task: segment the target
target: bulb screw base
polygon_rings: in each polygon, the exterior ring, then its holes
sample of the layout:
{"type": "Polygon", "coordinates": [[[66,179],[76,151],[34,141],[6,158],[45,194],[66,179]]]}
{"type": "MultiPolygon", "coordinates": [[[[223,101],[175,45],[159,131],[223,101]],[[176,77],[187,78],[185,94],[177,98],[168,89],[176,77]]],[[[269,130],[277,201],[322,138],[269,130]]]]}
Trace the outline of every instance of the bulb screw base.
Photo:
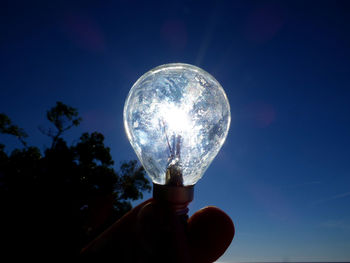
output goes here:
{"type": "Polygon", "coordinates": [[[153,198],[157,201],[163,203],[168,203],[170,209],[174,210],[175,213],[179,215],[187,214],[188,210],[187,205],[193,200],[194,192],[194,185],[188,186],[184,186],[162,185],[153,183],[153,198]]]}

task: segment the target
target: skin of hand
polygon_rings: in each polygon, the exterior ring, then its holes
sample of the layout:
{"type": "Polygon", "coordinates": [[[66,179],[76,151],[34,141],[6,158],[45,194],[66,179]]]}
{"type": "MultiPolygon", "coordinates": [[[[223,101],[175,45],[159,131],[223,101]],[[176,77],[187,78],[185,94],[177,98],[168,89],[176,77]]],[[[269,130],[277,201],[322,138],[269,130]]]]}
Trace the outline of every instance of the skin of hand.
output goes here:
{"type": "Polygon", "coordinates": [[[101,261],[113,260],[116,262],[157,262],[206,263],[213,262],[219,258],[226,250],[230,244],[234,236],[235,232],[234,224],[228,215],[218,208],[211,206],[203,208],[195,213],[185,222],[166,206],[151,199],[149,199],[131,210],[87,246],[81,252],[82,257],[90,260],[95,258],[101,261]]]}

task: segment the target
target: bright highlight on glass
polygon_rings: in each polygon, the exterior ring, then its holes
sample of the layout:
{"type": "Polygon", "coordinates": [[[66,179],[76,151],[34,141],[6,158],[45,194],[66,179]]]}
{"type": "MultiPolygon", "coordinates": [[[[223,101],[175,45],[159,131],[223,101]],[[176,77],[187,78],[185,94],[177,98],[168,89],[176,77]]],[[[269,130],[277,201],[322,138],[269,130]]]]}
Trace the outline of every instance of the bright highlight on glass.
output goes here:
{"type": "Polygon", "coordinates": [[[217,80],[208,73],[197,67],[187,64],[177,63],[163,65],[149,71],[139,78],[130,90],[124,108],[124,123],[127,136],[139,159],[154,183],[164,185],[185,186],[194,185],[201,177],[217,154],[224,142],[228,132],[230,123],[230,109],[226,94],[217,80]]]}

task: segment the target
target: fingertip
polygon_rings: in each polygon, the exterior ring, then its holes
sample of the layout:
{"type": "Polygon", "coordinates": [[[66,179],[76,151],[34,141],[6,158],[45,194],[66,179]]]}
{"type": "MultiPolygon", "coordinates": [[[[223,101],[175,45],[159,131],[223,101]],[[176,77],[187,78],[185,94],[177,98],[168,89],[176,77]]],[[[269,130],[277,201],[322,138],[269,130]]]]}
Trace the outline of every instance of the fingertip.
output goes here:
{"type": "Polygon", "coordinates": [[[225,212],[218,208],[213,206],[209,206],[198,211],[189,219],[188,224],[189,237],[191,248],[195,262],[212,262],[218,259],[226,250],[232,241],[235,233],[235,227],[230,217],[225,212]]]}

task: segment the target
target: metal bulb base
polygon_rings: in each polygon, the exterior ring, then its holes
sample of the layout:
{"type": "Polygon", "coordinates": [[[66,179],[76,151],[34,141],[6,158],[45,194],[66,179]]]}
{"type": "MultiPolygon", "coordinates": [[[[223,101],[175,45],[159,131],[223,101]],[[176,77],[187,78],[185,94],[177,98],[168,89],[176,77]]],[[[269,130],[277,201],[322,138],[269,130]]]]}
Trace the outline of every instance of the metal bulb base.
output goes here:
{"type": "Polygon", "coordinates": [[[163,185],[153,183],[153,198],[157,201],[166,205],[177,214],[180,215],[187,214],[188,210],[187,205],[193,200],[194,194],[194,185],[188,186],[183,186],[163,185]]]}

